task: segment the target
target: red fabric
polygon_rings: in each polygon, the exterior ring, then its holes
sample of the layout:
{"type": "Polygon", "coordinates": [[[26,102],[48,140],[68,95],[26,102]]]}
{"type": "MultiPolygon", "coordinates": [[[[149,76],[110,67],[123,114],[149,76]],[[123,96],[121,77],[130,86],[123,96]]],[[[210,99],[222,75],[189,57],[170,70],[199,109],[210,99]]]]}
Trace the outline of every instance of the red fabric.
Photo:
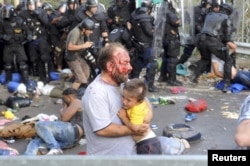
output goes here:
{"type": "Polygon", "coordinates": [[[186,91],[185,87],[171,87],[170,90],[172,94],[178,94],[183,92],[187,92],[186,91]]]}
{"type": "Polygon", "coordinates": [[[191,101],[187,104],[186,103],[185,110],[192,113],[198,113],[203,111],[207,109],[207,101],[203,99],[197,99],[199,100],[191,101]]]}

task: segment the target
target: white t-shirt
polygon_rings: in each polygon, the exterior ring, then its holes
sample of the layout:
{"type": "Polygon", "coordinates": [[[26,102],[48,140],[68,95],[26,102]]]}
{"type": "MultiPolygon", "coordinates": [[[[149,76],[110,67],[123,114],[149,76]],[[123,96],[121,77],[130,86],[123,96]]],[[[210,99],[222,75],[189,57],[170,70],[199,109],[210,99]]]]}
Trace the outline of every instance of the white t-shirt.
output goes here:
{"type": "Polygon", "coordinates": [[[104,82],[101,78],[99,74],[94,81],[89,85],[82,99],[83,113],[83,121],[84,129],[87,141],[87,155],[129,155],[136,154],[135,147],[135,143],[131,136],[113,137],[104,137],[98,136],[95,132],[102,129],[106,127],[112,123],[123,124],[117,115],[117,113],[120,109],[122,105],[120,87],[113,86],[104,82]]]}
{"type": "Polygon", "coordinates": [[[212,63],[217,63],[219,66],[218,70],[220,70],[218,71],[224,73],[224,61],[217,57],[213,54],[212,55],[212,63]]]}

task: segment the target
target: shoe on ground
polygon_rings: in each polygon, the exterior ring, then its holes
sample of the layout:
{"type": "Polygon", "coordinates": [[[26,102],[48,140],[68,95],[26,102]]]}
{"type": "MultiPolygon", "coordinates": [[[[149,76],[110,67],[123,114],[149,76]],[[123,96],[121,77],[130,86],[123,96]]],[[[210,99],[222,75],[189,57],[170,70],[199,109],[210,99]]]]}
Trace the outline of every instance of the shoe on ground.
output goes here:
{"type": "Polygon", "coordinates": [[[173,81],[168,81],[167,84],[169,86],[182,86],[183,85],[182,82],[181,82],[177,80],[173,81]]]}
{"type": "Polygon", "coordinates": [[[186,122],[190,122],[196,119],[197,119],[197,115],[193,113],[188,113],[187,115],[186,113],[185,120],[186,122]]]}
{"type": "Polygon", "coordinates": [[[155,86],[154,85],[149,87],[148,86],[148,91],[151,92],[159,92],[159,89],[155,86]]]}
{"type": "Polygon", "coordinates": [[[222,90],[223,93],[229,93],[230,91],[229,87],[231,86],[225,84],[222,90]]]}
{"type": "Polygon", "coordinates": [[[62,155],[63,153],[64,152],[60,149],[52,149],[46,154],[49,155],[62,155]]]}
{"type": "Polygon", "coordinates": [[[167,82],[167,77],[161,76],[158,78],[158,82],[167,82]]]}

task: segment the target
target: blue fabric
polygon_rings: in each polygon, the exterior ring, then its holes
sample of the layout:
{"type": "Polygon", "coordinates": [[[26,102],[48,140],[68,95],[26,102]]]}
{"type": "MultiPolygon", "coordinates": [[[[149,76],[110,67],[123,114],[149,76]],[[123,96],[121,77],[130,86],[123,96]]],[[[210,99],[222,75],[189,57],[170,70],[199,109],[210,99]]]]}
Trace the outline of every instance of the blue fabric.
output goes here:
{"type": "MultiPolygon", "coordinates": [[[[250,89],[246,86],[242,84],[238,83],[233,83],[229,88],[229,90],[233,93],[238,93],[243,90],[248,90],[250,89]]],[[[222,79],[221,81],[217,83],[215,87],[220,90],[222,90],[224,86],[224,82],[222,79]]]]}
{"type": "Polygon", "coordinates": [[[249,88],[243,85],[238,83],[235,83],[231,85],[230,88],[231,92],[234,93],[238,93],[243,90],[249,90],[249,88]]]}
{"type": "Polygon", "coordinates": [[[75,132],[73,127],[71,123],[67,122],[59,121],[39,121],[41,122],[37,122],[36,126],[35,126],[37,133],[38,136],[30,141],[25,152],[24,151],[24,155],[36,155],[38,151],[39,147],[44,146],[49,148],[50,149],[60,149],[71,148],[76,145],[75,144],[75,132]]]}
{"type": "Polygon", "coordinates": [[[188,74],[188,73],[186,65],[182,64],[178,64],[176,67],[176,73],[180,75],[183,75],[184,76],[188,74]]]}
{"type": "Polygon", "coordinates": [[[10,93],[14,93],[17,89],[19,85],[19,83],[14,81],[10,81],[7,85],[7,88],[10,93]]]}
{"type": "Polygon", "coordinates": [[[50,75],[51,81],[55,81],[60,79],[60,76],[58,72],[50,72],[50,75]]]}

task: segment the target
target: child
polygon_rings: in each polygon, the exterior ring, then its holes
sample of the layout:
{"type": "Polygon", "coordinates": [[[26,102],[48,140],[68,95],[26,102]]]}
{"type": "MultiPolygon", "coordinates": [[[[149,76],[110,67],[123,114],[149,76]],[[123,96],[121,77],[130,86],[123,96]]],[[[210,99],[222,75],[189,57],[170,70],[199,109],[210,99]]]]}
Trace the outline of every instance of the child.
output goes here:
{"type": "MultiPolygon", "coordinates": [[[[122,94],[122,99],[123,105],[122,110],[126,110],[127,116],[130,120],[130,122],[126,124],[125,125],[130,129],[133,131],[136,131],[138,126],[142,124],[143,124],[144,120],[145,117],[150,110],[151,109],[149,104],[150,103],[145,100],[147,90],[146,86],[142,80],[135,78],[125,83],[122,94]]],[[[137,154],[162,154],[161,149],[161,145],[157,137],[153,131],[149,128],[143,135],[132,135],[133,138],[136,143],[137,147],[136,146],[137,154]]],[[[119,111],[118,116],[121,118],[119,114],[120,113],[119,111]]],[[[125,123],[123,120],[122,121],[125,123]]]]}

